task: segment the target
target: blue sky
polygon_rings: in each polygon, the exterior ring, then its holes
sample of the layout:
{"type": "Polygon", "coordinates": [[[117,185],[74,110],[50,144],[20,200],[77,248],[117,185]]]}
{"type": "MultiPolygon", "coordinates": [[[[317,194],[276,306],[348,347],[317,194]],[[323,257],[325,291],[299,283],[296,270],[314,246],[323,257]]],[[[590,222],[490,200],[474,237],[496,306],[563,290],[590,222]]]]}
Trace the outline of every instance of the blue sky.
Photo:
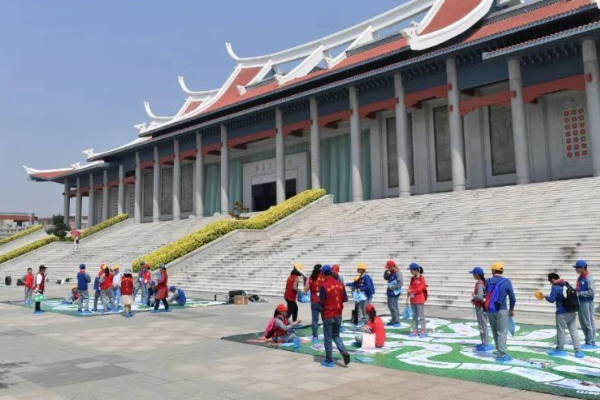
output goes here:
{"type": "Polygon", "coordinates": [[[213,89],[220,86],[233,70],[234,64],[225,51],[225,42],[230,41],[239,56],[259,55],[283,49],[332,33],[397,6],[402,0],[355,1],[341,0],[306,0],[295,2],[268,0],[235,1],[115,0],[0,0],[0,189],[0,211],[34,212],[42,217],[62,212],[61,185],[29,182],[21,165],[41,169],[63,167],[83,160],[82,150],[90,148],[100,151],[130,142],[137,135],[133,125],[148,120],[141,103],[148,100],[156,114],[172,115],[181,105],[185,97],[177,82],[177,76],[182,74],[191,90],[213,89]]]}

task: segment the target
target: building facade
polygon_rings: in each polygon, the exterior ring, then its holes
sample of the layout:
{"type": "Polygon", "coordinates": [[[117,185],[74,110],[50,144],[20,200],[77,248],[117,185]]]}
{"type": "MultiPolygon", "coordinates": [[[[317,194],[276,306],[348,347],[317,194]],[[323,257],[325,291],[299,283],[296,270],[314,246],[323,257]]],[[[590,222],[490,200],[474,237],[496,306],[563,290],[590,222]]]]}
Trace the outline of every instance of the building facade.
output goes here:
{"type": "Polygon", "coordinates": [[[122,147],[97,154],[88,151],[87,164],[52,170],[26,169],[30,179],[64,184],[64,215],[69,215],[74,198],[76,228],[81,226],[82,197],[89,197],[89,226],[119,213],[131,213],[139,223],[213,214],[230,210],[238,200],[253,212],[263,210],[306,188],[324,188],[339,202],[356,201],[600,175],[600,98],[598,54],[600,11],[594,0],[545,0],[523,3],[501,0],[412,0],[376,17],[330,36],[273,54],[246,58],[237,56],[229,43],[226,48],[237,67],[221,88],[205,91],[191,91],[181,76],[178,81],[187,98],[176,116],[159,117],[144,103],[151,122],[138,125],[138,138],[122,147]]]}

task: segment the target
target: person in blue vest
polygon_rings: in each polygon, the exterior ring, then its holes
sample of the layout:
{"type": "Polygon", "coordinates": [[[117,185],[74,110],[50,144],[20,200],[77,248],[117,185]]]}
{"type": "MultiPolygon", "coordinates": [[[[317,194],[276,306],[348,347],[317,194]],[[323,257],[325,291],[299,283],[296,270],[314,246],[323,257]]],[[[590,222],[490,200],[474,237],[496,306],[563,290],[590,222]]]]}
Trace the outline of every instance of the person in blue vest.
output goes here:
{"type": "Polygon", "coordinates": [[[386,265],[384,274],[384,278],[387,282],[387,291],[386,291],[388,307],[391,315],[391,321],[386,325],[396,328],[400,328],[400,313],[398,303],[403,284],[403,278],[401,273],[393,260],[389,260],[386,265]]]}
{"type": "Polygon", "coordinates": [[[598,347],[595,340],[596,332],[594,313],[595,281],[593,277],[589,272],[587,262],[583,260],[578,260],[573,267],[579,275],[577,282],[576,289],[579,301],[579,317],[580,325],[585,337],[585,344],[581,347],[586,350],[597,349],[598,347]]]}
{"type": "Polygon", "coordinates": [[[364,293],[366,300],[356,301],[360,315],[360,318],[365,324],[368,319],[368,315],[366,311],[366,305],[371,303],[372,298],[375,292],[375,290],[372,278],[366,273],[367,269],[366,264],[360,262],[357,266],[357,272],[359,275],[355,278],[353,282],[345,285],[351,287],[353,292],[364,293]]]}
{"type": "Polygon", "coordinates": [[[516,303],[516,299],[511,281],[503,277],[504,265],[500,262],[495,262],[491,268],[493,276],[487,282],[487,287],[488,293],[492,293],[496,290],[498,291],[496,308],[496,312],[487,311],[488,318],[496,347],[496,361],[501,363],[513,360],[506,352],[507,348],[507,341],[510,318],[514,316],[514,308],[516,303]],[[510,303],[507,306],[507,297],[510,303]]]}
{"type": "Polygon", "coordinates": [[[174,286],[170,286],[169,291],[168,302],[171,303],[175,304],[175,303],[180,306],[184,306],[186,303],[186,297],[185,293],[182,288],[177,288],[174,286]]]}
{"type": "Polygon", "coordinates": [[[80,264],[79,268],[79,272],[77,275],[78,306],[78,314],[89,314],[89,295],[88,286],[91,281],[90,275],[86,273],[86,268],[85,264],[80,264]],[[85,309],[82,308],[85,300],[85,309]]]}

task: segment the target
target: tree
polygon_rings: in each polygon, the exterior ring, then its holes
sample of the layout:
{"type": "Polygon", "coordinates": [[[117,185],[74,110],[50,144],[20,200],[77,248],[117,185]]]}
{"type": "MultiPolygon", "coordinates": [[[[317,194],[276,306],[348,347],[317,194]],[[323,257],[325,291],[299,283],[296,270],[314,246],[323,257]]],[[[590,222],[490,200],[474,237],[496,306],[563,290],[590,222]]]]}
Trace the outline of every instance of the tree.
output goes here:
{"type": "Polygon", "coordinates": [[[60,215],[52,215],[52,224],[51,228],[46,231],[48,234],[53,235],[62,239],[64,239],[69,231],[70,231],[70,227],[66,224],[64,216],[60,215]]]}

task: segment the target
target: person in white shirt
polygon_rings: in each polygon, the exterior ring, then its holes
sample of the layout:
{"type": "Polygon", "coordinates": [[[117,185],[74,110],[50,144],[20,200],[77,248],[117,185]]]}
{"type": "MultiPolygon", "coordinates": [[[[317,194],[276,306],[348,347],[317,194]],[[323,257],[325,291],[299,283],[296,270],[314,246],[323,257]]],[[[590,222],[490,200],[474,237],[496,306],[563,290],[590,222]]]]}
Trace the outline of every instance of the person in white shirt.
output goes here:
{"type": "Polygon", "coordinates": [[[113,279],[113,285],[114,303],[117,308],[117,309],[121,307],[121,285],[122,275],[120,272],[120,266],[116,265],[112,267],[114,272],[113,279]]]}

